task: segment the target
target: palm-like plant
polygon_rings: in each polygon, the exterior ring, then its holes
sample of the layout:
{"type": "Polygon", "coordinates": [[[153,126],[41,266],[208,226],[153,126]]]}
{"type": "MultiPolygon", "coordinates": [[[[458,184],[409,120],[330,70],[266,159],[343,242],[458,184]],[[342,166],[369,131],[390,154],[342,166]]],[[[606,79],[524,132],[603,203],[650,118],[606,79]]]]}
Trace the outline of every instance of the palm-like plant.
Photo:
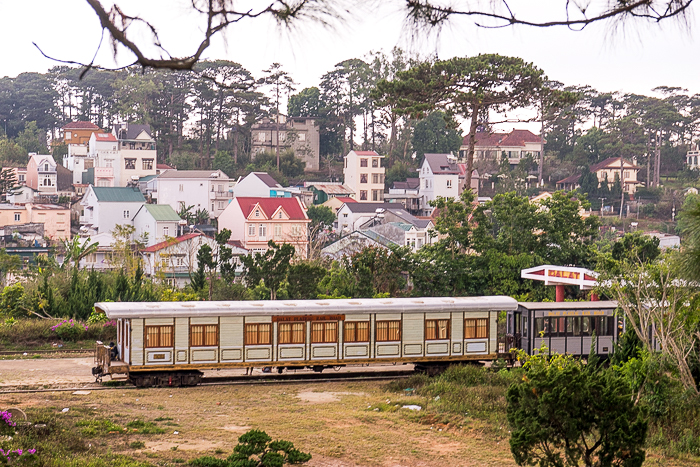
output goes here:
{"type": "Polygon", "coordinates": [[[70,241],[63,240],[63,246],[65,250],[65,258],[61,268],[66,269],[66,264],[70,264],[71,260],[73,263],[73,267],[77,268],[80,261],[87,256],[96,252],[99,246],[98,242],[91,242],[91,238],[83,239],[82,237],[76,236],[70,241]]]}

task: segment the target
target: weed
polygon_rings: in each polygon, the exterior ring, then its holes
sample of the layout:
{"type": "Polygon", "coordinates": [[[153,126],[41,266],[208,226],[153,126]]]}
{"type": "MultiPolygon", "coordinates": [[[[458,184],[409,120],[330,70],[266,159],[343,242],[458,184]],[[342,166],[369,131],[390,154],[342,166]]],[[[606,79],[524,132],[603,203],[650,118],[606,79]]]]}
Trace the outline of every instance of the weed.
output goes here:
{"type": "Polygon", "coordinates": [[[141,441],[135,441],[129,444],[130,449],[131,448],[134,449],[141,449],[145,447],[145,443],[141,441]]]}
{"type": "Polygon", "coordinates": [[[146,422],[138,419],[127,423],[126,427],[131,430],[135,433],[142,434],[160,434],[165,433],[165,430],[159,427],[153,422],[146,422]]]}
{"type": "Polygon", "coordinates": [[[154,419],[155,422],[166,421],[171,421],[174,419],[170,417],[158,417],[154,419]]]}

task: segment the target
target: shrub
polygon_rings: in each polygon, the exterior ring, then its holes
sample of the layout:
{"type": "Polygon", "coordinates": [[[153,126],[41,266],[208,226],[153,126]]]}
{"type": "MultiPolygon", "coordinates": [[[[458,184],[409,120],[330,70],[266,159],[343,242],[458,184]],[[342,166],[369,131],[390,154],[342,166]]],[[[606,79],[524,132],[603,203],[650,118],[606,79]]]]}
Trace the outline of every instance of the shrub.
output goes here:
{"type": "Polygon", "coordinates": [[[75,320],[71,319],[69,320],[63,320],[51,327],[51,330],[55,332],[62,341],[76,341],[84,339],[88,329],[88,325],[80,323],[75,320]]]}

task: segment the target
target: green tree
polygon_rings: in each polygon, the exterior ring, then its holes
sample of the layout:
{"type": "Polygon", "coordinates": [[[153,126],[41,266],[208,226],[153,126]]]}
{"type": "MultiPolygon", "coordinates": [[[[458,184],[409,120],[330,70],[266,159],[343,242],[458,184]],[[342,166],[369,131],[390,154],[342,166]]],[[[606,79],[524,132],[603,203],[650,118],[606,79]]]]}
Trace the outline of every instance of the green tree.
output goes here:
{"type": "Polygon", "coordinates": [[[368,247],[354,254],[348,261],[346,267],[354,276],[358,285],[357,296],[362,297],[371,297],[378,294],[387,294],[394,297],[405,288],[406,282],[404,274],[408,269],[408,257],[410,249],[406,247],[394,248],[390,250],[378,247],[368,247]]]}
{"type": "Polygon", "coordinates": [[[522,380],[511,385],[507,392],[507,417],[511,430],[510,447],[517,465],[537,465],[541,467],[572,467],[583,465],[590,467],[610,467],[614,466],[637,467],[643,465],[645,458],[644,446],[647,430],[647,422],[642,411],[634,402],[631,389],[623,378],[619,376],[611,369],[598,369],[592,364],[586,365],[570,356],[557,355],[550,359],[545,348],[540,354],[527,359],[525,363],[526,372],[522,380]]]}
{"type": "Polygon", "coordinates": [[[401,182],[405,181],[409,178],[415,178],[416,175],[415,168],[410,167],[405,163],[401,161],[396,161],[390,168],[386,170],[385,185],[387,189],[391,187],[395,181],[401,182]]]}
{"type": "Polygon", "coordinates": [[[327,270],[321,266],[307,262],[298,262],[300,263],[290,265],[287,274],[287,294],[289,299],[315,299],[318,295],[319,284],[327,273],[327,270]]]}
{"type": "Polygon", "coordinates": [[[78,268],[80,261],[84,258],[96,252],[99,246],[98,242],[91,242],[90,236],[86,239],[76,236],[70,241],[62,240],[62,244],[65,251],[64,261],[62,267],[64,267],[72,262],[74,268],[78,268]]]}
{"type": "Polygon", "coordinates": [[[311,229],[320,226],[322,230],[327,230],[331,228],[336,220],[336,216],[334,214],[332,209],[326,206],[318,205],[311,205],[307,211],[307,215],[311,221],[311,229]]]}
{"type": "Polygon", "coordinates": [[[15,194],[21,187],[17,181],[17,177],[14,171],[10,168],[0,168],[0,196],[2,196],[2,202],[7,202],[7,196],[15,194]]]}
{"type": "Polygon", "coordinates": [[[456,122],[443,112],[439,111],[435,111],[430,113],[427,117],[415,123],[413,131],[412,144],[414,150],[418,158],[422,158],[427,153],[452,153],[457,154],[462,143],[462,136],[456,128],[457,126],[456,122]]]}
{"type": "Polygon", "coordinates": [[[268,243],[268,249],[263,253],[254,253],[240,258],[243,265],[243,271],[242,276],[248,287],[254,287],[263,282],[266,287],[270,289],[271,299],[275,300],[281,284],[286,278],[290,266],[290,262],[295,253],[295,249],[293,245],[286,243],[279,245],[271,240],[268,243]]]}
{"type": "Polygon", "coordinates": [[[48,154],[47,145],[46,131],[39,129],[35,121],[30,121],[25,123],[24,129],[20,132],[15,141],[27,153],[48,154]]]}
{"type": "Polygon", "coordinates": [[[13,274],[21,269],[22,265],[22,261],[18,255],[9,255],[3,247],[0,251],[0,289],[4,289],[7,283],[7,279],[9,275],[13,274]]]}

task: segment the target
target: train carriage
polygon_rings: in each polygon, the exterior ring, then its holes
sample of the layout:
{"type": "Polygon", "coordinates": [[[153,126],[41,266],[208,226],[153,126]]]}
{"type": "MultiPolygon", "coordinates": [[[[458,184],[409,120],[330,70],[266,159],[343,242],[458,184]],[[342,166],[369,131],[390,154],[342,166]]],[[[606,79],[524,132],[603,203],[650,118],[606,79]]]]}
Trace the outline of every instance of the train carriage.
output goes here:
{"type": "Polygon", "coordinates": [[[318,371],[332,366],[380,362],[411,363],[430,369],[461,361],[496,359],[498,355],[497,320],[499,311],[517,311],[517,302],[510,297],[452,297],[325,300],[202,302],[96,303],[95,307],[109,318],[117,320],[117,344],[112,352],[103,345],[97,345],[95,377],[124,373],[137,386],[190,385],[199,383],[204,369],[262,366],[283,369],[287,367],[311,367],[318,371]]]}

